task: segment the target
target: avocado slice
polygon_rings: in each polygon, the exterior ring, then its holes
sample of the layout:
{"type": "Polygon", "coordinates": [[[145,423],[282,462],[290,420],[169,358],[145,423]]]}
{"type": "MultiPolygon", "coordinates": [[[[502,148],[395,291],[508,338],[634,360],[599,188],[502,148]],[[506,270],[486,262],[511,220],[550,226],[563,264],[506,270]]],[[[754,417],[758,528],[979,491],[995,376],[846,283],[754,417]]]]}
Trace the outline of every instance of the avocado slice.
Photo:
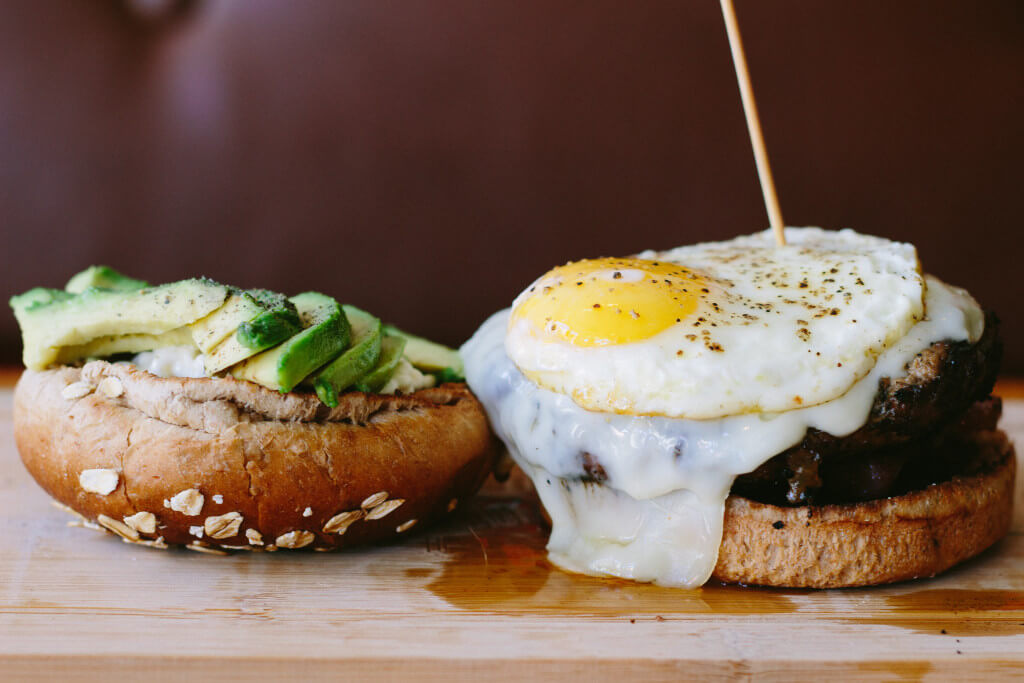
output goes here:
{"type": "Polygon", "coordinates": [[[380,357],[375,367],[369,372],[358,380],[355,385],[356,390],[368,393],[376,392],[390,380],[395,371],[402,356],[407,342],[404,337],[384,335],[382,340],[380,357]]]}
{"type": "Polygon", "coordinates": [[[249,355],[276,345],[302,330],[295,306],[283,295],[263,290],[233,290],[224,305],[206,317],[192,324],[193,341],[202,352],[208,354],[231,335],[238,334],[240,345],[252,351],[249,355]],[[243,343],[243,329],[254,325],[259,331],[248,335],[243,343]]]}
{"type": "Polygon", "coordinates": [[[229,295],[224,304],[209,315],[189,325],[193,343],[204,353],[208,353],[221,342],[236,331],[239,326],[259,315],[263,310],[255,300],[245,292],[235,291],[229,295]]]}
{"type": "Polygon", "coordinates": [[[102,358],[121,353],[137,353],[164,347],[189,345],[193,343],[189,328],[185,326],[158,335],[140,334],[101,337],[84,344],[63,347],[59,349],[56,363],[67,364],[86,358],[102,358]]]}
{"type": "Polygon", "coordinates": [[[237,338],[241,345],[255,351],[260,351],[271,347],[299,333],[303,328],[295,305],[283,295],[267,290],[253,289],[246,292],[263,310],[257,316],[240,324],[237,330],[237,338]]]}
{"type": "Polygon", "coordinates": [[[55,301],[65,301],[74,298],[75,295],[62,290],[49,288],[37,287],[20,294],[11,297],[9,301],[10,305],[17,315],[19,311],[23,312],[31,308],[52,303],[55,301]]]}
{"type": "Polygon", "coordinates": [[[222,305],[228,294],[227,287],[207,279],[189,279],[165,285],[132,291],[119,291],[90,287],[80,294],[64,299],[56,297],[48,303],[38,301],[23,308],[14,298],[11,303],[23,335],[23,362],[30,369],[42,369],[56,361],[61,347],[82,345],[101,337],[135,334],[160,335],[198,320],[222,305]]]}
{"type": "Polygon", "coordinates": [[[90,287],[123,291],[131,291],[140,289],[150,286],[147,282],[129,277],[108,266],[98,266],[94,265],[74,275],[65,286],[65,291],[74,294],[82,293],[90,287]]]}
{"type": "Polygon", "coordinates": [[[316,392],[322,402],[332,408],[338,405],[337,396],[374,368],[381,356],[382,325],[379,319],[362,310],[350,305],[343,305],[344,312],[351,325],[352,346],[318,372],[313,381],[316,392]]]}
{"type": "Polygon", "coordinates": [[[212,321],[208,329],[200,327],[199,334],[219,339],[213,347],[204,349],[204,368],[208,375],[216,374],[290,338],[302,331],[298,312],[294,304],[284,296],[264,290],[248,290],[231,296],[222,309],[209,317],[220,316],[212,321]]]}
{"type": "Polygon", "coordinates": [[[239,342],[236,335],[231,335],[204,355],[204,368],[207,375],[212,376],[244,361],[254,356],[259,352],[244,346],[239,342]]]}
{"type": "Polygon", "coordinates": [[[445,368],[439,371],[432,371],[427,374],[433,375],[438,385],[446,383],[456,383],[465,382],[464,373],[452,368],[445,368]]]}
{"type": "Polygon", "coordinates": [[[283,343],[248,359],[232,368],[230,373],[237,378],[251,381],[282,392],[288,392],[318,368],[331,361],[343,352],[348,345],[350,334],[350,325],[338,302],[331,298],[315,292],[307,292],[291,298],[291,302],[295,305],[304,329],[283,343]]]}
{"type": "Polygon", "coordinates": [[[464,381],[464,366],[460,354],[456,350],[404,331],[392,325],[384,325],[385,334],[404,338],[407,342],[404,353],[408,361],[416,368],[436,375],[443,373],[445,381],[464,381]]]}

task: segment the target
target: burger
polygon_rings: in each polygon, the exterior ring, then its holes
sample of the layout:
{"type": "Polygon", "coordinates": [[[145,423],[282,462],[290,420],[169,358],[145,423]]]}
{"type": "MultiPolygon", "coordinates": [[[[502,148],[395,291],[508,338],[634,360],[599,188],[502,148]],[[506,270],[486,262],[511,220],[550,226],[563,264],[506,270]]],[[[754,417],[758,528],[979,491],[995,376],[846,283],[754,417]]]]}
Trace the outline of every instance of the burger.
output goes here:
{"type": "Polygon", "coordinates": [[[80,524],[108,531],[131,543],[161,548],[176,544],[210,554],[233,550],[332,549],[395,538],[452,512],[479,487],[492,468],[495,452],[483,409],[462,380],[462,363],[456,351],[387,325],[368,312],[313,291],[289,297],[265,290],[245,290],[195,278],[154,287],[105,267],[92,267],[73,277],[64,289],[35,288],[10,300],[23,334],[25,366],[14,395],[14,435],[24,466],[57,503],[80,518],[80,524]]]}
{"type": "Polygon", "coordinates": [[[564,570],[689,588],[709,581],[816,588],[871,585],[933,575],[983,551],[1008,532],[1016,464],[1012,446],[997,426],[1001,403],[991,393],[1001,354],[997,319],[966,292],[923,273],[914,246],[847,231],[787,227],[785,246],[776,246],[770,232],[622,258],[585,259],[554,268],[529,285],[507,309],[492,316],[462,348],[468,382],[485,407],[493,428],[534,484],[551,524],[548,557],[564,570]]]}

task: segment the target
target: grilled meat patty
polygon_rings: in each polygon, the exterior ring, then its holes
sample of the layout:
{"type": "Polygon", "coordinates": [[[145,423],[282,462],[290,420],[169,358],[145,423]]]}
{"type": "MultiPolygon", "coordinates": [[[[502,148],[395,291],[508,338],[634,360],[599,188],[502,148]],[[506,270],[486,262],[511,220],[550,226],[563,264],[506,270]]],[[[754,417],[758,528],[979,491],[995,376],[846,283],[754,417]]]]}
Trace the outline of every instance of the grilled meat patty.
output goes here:
{"type": "Polygon", "coordinates": [[[984,333],[976,343],[938,341],[917,355],[908,365],[904,376],[882,379],[868,420],[862,428],[842,438],[810,428],[801,443],[768,460],[753,472],[737,477],[731,492],[753,500],[780,505],[801,505],[851,502],[895,495],[939,481],[975,466],[970,449],[957,448],[959,434],[982,429],[994,429],[1002,405],[989,397],[1001,362],[1002,346],[998,333],[999,321],[993,312],[986,312],[984,333]]]}

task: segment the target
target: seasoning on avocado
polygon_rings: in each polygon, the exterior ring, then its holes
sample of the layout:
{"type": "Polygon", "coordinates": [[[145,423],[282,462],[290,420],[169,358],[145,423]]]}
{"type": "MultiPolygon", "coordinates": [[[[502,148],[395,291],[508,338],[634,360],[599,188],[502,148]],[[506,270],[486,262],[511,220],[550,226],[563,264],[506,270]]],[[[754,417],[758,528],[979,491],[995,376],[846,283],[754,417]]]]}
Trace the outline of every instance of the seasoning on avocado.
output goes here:
{"type": "Polygon", "coordinates": [[[198,372],[211,376],[225,373],[284,392],[312,388],[326,406],[337,407],[340,393],[350,390],[381,392],[414,391],[441,382],[464,381],[462,361],[457,351],[403,331],[354,306],[341,306],[332,298],[312,291],[290,298],[275,292],[259,289],[242,290],[199,277],[155,287],[105,266],[91,266],[71,278],[65,289],[34,288],[9,300],[23,331],[25,365],[35,369],[151,351],[186,352],[202,364],[198,372]]]}
{"type": "Polygon", "coordinates": [[[350,327],[347,319],[338,302],[331,298],[315,292],[306,292],[290,299],[295,306],[304,326],[303,330],[278,346],[263,352],[232,368],[231,374],[240,379],[245,379],[282,392],[290,391],[315,370],[332,360],[343,352],[349,343],[350,327]]]}

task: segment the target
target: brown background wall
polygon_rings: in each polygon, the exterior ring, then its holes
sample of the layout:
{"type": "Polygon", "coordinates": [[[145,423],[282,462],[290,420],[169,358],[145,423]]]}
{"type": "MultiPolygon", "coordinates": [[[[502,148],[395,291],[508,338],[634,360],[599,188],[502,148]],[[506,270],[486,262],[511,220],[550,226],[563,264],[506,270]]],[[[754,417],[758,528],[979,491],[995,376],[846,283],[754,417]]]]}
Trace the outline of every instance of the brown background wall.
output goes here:
{"type": "MultiPolygon", "coordinates": [[[[569,258],[624,253],[752,232],[766,224],[717,1],[434,0],[211,1],[149,20],[117,1],[25,1],[0,4],[0,228],[3,238],[0,293],[7,295],[38,285],[60,286],[72,272],[90,263],[107,263],[158,282],[201,273],[226,282],[287,290],[320,289],[450,343],[458,343],[537,274],[569,258]]],[[[1021,302],[1021,218],[1024,201],[1024,2],[736,0],[786,222],[847,227],[917,243],[927,269],[966,288],[1004,317],[1008,372],[1024,374],[1024,306],[1021,302]]],[[[13,316],[0,313],[0,361],[16,361],[20,345],[13,316]]]]}

